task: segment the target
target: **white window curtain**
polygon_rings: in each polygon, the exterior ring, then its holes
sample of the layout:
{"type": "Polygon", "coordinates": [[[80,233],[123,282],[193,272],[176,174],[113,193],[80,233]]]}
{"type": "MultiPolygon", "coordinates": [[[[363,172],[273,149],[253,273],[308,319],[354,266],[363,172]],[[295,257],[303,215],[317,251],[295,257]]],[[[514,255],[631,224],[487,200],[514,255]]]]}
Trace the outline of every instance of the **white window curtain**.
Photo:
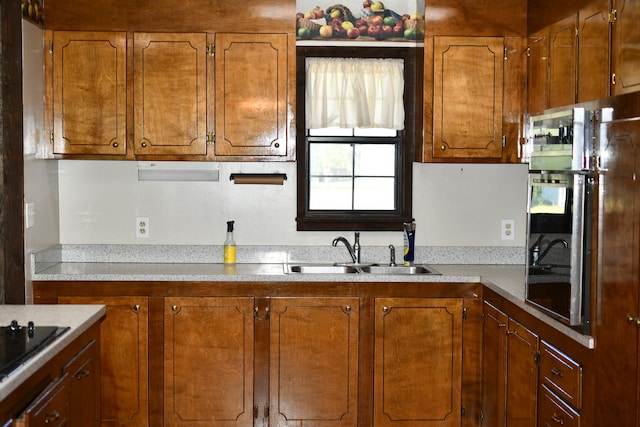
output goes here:
{"type": "Polygon", "coordinates": [[[306,58],[306,80],[305,99],[306,117],[305,124],[307,129],[315,129],[331,127],[350,128],[383,128],[400,130],[404,129],[405,116],[403,99],[404,93],[404,63],[402,59],[349,58],[306,58]]]}

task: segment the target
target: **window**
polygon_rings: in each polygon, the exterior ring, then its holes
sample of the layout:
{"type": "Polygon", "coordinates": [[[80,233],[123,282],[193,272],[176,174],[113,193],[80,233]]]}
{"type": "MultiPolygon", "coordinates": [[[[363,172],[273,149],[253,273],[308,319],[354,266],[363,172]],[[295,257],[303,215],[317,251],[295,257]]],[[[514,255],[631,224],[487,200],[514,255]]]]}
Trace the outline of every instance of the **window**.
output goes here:
{"type": "Polygon", "coordinates": [[[415,75],[423,76],[418,68],[423,49],[415,48],[383,48],[299,47],[297,53],[297,161],[298,201],[297,230],[402,230],[402,223],[412,221],[411,204],[412,163],[414,158],[416,135],[422,136],[422,120],[415,120],[416,111],[420,112],[422,86],[415,75]],[[404,129],[356,128],[329,127],[318,129],[307,129],[305,125],[305,62],[307,57],[388,58],[401,58],[404,62],[404,129]]]}

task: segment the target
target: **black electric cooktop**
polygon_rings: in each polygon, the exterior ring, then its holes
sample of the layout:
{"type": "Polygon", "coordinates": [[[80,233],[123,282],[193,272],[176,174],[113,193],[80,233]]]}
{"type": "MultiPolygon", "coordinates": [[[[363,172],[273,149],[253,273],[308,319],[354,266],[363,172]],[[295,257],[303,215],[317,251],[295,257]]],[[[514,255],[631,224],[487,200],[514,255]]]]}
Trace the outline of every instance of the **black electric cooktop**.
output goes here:
{"type": "Polygon", "coordinates": [[[29,322],[26,326],[20,325],[14,320],[10,325],[0,327],[0,382],[5,380],[28,360],[44,348],[69,329],[68,327],[48,326],[36,326],[33,322],[29,322]]]}

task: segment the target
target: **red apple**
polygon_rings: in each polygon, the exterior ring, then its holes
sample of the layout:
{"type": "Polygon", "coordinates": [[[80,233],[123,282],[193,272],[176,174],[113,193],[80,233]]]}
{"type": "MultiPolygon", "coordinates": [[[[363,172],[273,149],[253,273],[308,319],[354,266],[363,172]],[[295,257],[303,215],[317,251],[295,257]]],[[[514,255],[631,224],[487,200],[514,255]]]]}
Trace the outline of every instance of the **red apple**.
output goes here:
{"type": "Polygon", "coordinates": [[[330,22],[331,25],[334,25],[341,26],[341,25],[343,22],[344,21],[340,18],[333,18],[330,22]]]}
{"type": "Polygon", "coordinates": [[[365,24],[363,25],[358,26],[358,29],[360,33],[360,35],[365,36],[369,35],[368,34],[368,25],[365,24]]]}
{"type": "Polygon", "coordinates": [[[362,4],[363,8],[370,8],[371,6],[371,1],[369,0],[364,0],[362,4]]]}
{"type": "Polygon", "coordinates": [[[384,25],[381,27],[385,37],[390,37],[393,33],[393,29],[391,26],[387,25],[384,25]]]}
{"type": "Polygon", "coordinates": [[[359,28],[349,28],[351,29],[347,30],[347,37],[351,39],[355,39],[359,37],[360,35],[360,31],[357,29],[359,28]]]}
{"type": "Polygon", "coordinates": [[[396,37],[403,37],[404,35],[404,27],[402,22],[400,21],[398,22],[397,22],[393,28],[393,35],[396,37]]]}
{"type": "Polygon", "coordinates": [[[360,18],[361,19],[357,19],[354,24],[355,24],[355,27],[359,27],[358,28],[364,25],[367,25],[367,23],[364,19],[360,18]]]}
{"type": "Polygon", "coordinates": [[[319,19],[324,17],[324,11],[320,6],[316,6],[313,10],[313,13],[315,17],[315,19],[319,19]]]}
{"type": "Polygon", "coordinates": [[[297,21],[303,18],[304,16],[304,14],[300,12],[296,13],[296,21],[297,21]]]}
{"type": "Polygon", "coordinates": [[[375,38],[379,40],[384,39],[384,33],[381,27],[372,25],[370,25],[368,29],[368,35],[375,38]]]}
{"type": "Polygon", "coordinates": [[[370,25],[377,26],[382,26],[383,24],[383,19],[381,16],[377,15],[371,18],[370,25]]]}
{"type": "Polygon", "coordinates": [[[342,26],[338,25],[332,25],[333,35],[333,37],[340,38],[342,38],[346,36],[346,31],[342,26]]]}
{"type": "Polygon", "coordinates": [[[403,14],[401,18],[402,23],[403,22],[409,19],[410,19],[410,15],[408,14],[403,14]]]}

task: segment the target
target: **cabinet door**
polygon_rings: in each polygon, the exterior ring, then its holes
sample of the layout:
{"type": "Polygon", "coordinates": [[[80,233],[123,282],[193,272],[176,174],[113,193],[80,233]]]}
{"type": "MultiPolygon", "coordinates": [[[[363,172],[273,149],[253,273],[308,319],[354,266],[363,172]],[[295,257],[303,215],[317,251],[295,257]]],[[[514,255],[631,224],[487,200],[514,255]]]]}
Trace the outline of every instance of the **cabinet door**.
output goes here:
{"type": "Polygon", "coordinates": [[[96,297],[62,296],[57,299],[60,304],[104,304],[106,308],[106,318],[101,324],[100,358],[101,362],[101,427],[127,426],[134,427],[146,427],[148,423],[148,299],[144,297],[96,297]]]}
{"type": "Polygon", "coordinates": [[[337,426],[357,426],[358,388],[358,342],[359,298],[332,298],[272,298],[270,304],[270,426],[276,427],[308,425],[337,426]]]}
{"type": "Polygon", "coordinates": [[[639,268],[640,240],[639,216],[640,194],[636,177],[640,168],[640,157],[637,120],[605,123],[606,140],[600,142],[601,169],[599,179],[599,211],[600,224],[598,234],[598,280],[596,292],[599,298],[596,317],[597,363],[597,386],[595,415],[597,419],[593,425],[609,425],[613,419],[617,425],[637,426],[638,407],[637,394],[639,369],[638,362],[638,328],[634,318],[640,316],[639,302],[640,272],[639,268]]]}
{"type": "Polygon", "coordinates": [[[549,107],[552,108],[574,104],[576,100],[576,22],[577,16],[574,14],[550,26],[549,43],[549,70],[550,75],[549,80],[549,107]]]}
{"type": "Polygon", "coordinates": [[[216,34],[215,72],[216,76],[215,113],[216,121],[215,156],[285,156],[287,152],[287,143],[288,47],[287,34],[234,34],[216,34]]]}
{"type": "Polygon", "coordinates": [[[52,60],[53,110],[53,138],[54,152],[60,154],[111,155],[126,155],[126,32],[85,32],[55,31],[53,35],[52,45],[50,52],[53,56],[52,60]]]}
{"type": "Polygon", "coordinates": [[[543,113],[545,109],[549,108],[549,63],[548,59],[549,43],[549,27],[532,34],[529,38],[528,55],[528,114],[533,115],[543,113]]]}
{"type": "Polygon", "coordinates": [[[610,90],[610,48],[609,0],[599,0],[580,10],[578,14],[578,82],[577,101],[582,102],[604,98],[609,96],[610,90]]]}
{"type": "Polygon", "coordinates": [[[97,427],[100,425],[100,366],[99,343],[92,339],[77,355],[64,366],[63,372],[69,376],[70,426],[97,427]]]}
{"type": "Polygon", "coordinates": [[[207,426],[214,427],[253,426],[253,387],[254,375],[253,366],[254,350],[253,297],[226,298],[222,297],[201,298],[165,298],[164,347],[164,372],[165,426],[207,426]]]}
{"type": "Polygon", "coordinates": [[[136,155],[206,155],[206,132],[207,82],[206,65],[207,61],[206,44],[206,34],[202,33],[134,33],[134,151],[136,155]]]}
{"type": "Polygon", "coordinates": [[[483,334],[483,383],[482,426],[491,427],[505,427],[506,407],[506,373],[507,351],[507,326],[508,318],[506,314],[485,300],[483,307],[484,313],[483,334]]]}
{"type": "Polygon", "coordinates": [[[462,318],[462,298],[376,298],[375,302],[374,361],[374,427],[401,426],[412,427],[451,426],[461,426],[462,318]]]}
{"type": "Polygon", "coordinates": [[[433,158],[501,158],[503,145],[502,115],[503,109],[504,38],[478,37],[434,37],[434,104],[433,109],[434,131],[433,158]]]}
{"type": "Polygon", "coordinates": [[[536,427],[536,415],[538,380],[538,368],[536,362],[538,355],[538,336],[513,319],[509,319],[508,323],[507,344],[507,392],[506,411],[507,427],[536,427]]]}
{"type": "Polygon", "coordinates": [[[613,2],[616,13],[616,19],[613,25],[613,41],[612,50],[614,82],[612,89],[612,95],[616,95],[640,90],[640,28],[637,23],[640,22],[640,0],[614,0],[613,2]]]}

